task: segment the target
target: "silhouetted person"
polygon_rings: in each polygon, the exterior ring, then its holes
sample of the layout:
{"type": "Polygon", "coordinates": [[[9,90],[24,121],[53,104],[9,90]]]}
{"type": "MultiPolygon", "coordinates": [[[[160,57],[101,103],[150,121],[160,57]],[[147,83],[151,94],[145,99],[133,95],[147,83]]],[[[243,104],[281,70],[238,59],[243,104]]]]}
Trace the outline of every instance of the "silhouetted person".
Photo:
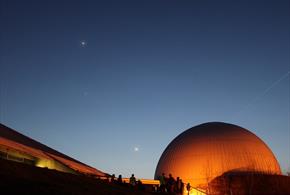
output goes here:
{"type": "Polygon", "coordinates": [[[136,177],[135,179],[134,174],[132,174],[130,178],[130,185],[135,186],[136,184],[136,177]]]}
{"type": "Polygon", "coordinates": [[[169,177],[167,181],[167,186],[166,184],[167,188],[167,192],[171,193],[175,191],[174,190],[175,181],[171,174],[169,174],[169,177]]]}
{"type": "Polygon", "coordinates": [[[144,187],[140,179],[139,181],[138,179],[137,184],[137,188],[141,191],[145,190],[144,189],[144,187]]]}
{"type": "Polygon", "coordinates": [[[187,183],[186,187],[188,194],[189,195],[190,190],[191,188],[190,183],[187,183]]]}
{"type": "Polygon", "coordinates": [[[180,194],[183,194],[184,188],[184,184],[182,180],[183,179],[180,179],[181,185],[180,194]]]}
{"type": "Polygon", "coordinates": [[[122,179],[122,175],[119,175],[117,181],[118,184],[122,185],[123,183],[122,179]]]}
{"type": "Polygon", "coordinates": [[[181,194],[182,190],[182,182],[180,178],[178,176],[174,186],[174,192],[177,194],[181,194]]]}
{"type": "Polygon", "coordinates": [[[163,172],[162,175],[158,177],[158,179],[160,183],[160,192],[164,193],[165,192],[166,184],[166,180],[165,175],[163,172]]]}
{"type": "Polygon", "coordinates": [[[115,179],[115,174],[112,174],[111,177],[111,183],[114,183],[115,179]]]}

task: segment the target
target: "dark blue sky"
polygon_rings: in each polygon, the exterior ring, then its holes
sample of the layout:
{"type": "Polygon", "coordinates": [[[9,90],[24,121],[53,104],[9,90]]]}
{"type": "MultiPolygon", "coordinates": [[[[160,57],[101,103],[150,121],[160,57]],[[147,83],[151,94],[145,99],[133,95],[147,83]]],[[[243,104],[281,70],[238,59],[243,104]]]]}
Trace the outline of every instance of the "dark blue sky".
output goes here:
{"type": "Polygon", "coordinates": [[[209,1],[205,0],[193,1],[149,0],[143,1],[27,1],[1,0],[0,81],[0,122],[88,164],[107,172],[128,176],[133,172],[138,177],[152,178],[160,155],[172,139],[187,128],[209,121],[222,121],[236,124],[248,129],[263,139],[272,149],[279,161],[283,171],[289,170],[290,92],[289,70],[290,36],[290,6],[288,0],[256,1],[209,1]],[[86,45],[82,46],[80,41],[85,41],[86,45]],[[140,151],[133,151],[136,146],[140,151]]]}

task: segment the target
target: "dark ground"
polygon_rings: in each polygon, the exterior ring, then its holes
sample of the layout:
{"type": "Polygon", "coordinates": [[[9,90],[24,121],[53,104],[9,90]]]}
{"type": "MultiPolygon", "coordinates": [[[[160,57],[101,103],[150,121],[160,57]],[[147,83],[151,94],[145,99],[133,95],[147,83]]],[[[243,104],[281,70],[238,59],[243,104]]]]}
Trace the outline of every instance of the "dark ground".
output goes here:
{"type": "Polygon", "coordinates": [[[42,168],[35,167],[15,162],[0,159],[0,194],[3,195],[10,194],[33,195],[148,195],[151,193],[147,193],[128,187],[110,183],[106,181],[79,175],[75,175],[42,168]]]}
{"type": "MultiPolygon", "coordinates": [[[[15,162],[0,159],[0,195],[20,194],[23,195],[152,195],[152,193],[148,193],[137,190],[127,186],[122,186],[102,180],[93,178],[87,176],[70,174],[47,169],[45,168],[40,168],[15,162]]],[[[216,178],[210,183],[211,189],[211,194],[218,195],[230,194],[241,195],[272,195],[276,194],[285,195],[290,194],[290,177],[279,175],[273,175],[238,173],[229,173],[216,178]]]]}
{"type": "Polygon", "coordinates": [[[210,182],[210,186],[215,195],[233,194],[238,195],[290,195],[290,177],[283,175],[273,175],[260,173],[246,172],[228,172],[221,176],[216,178],[210,182]]]}

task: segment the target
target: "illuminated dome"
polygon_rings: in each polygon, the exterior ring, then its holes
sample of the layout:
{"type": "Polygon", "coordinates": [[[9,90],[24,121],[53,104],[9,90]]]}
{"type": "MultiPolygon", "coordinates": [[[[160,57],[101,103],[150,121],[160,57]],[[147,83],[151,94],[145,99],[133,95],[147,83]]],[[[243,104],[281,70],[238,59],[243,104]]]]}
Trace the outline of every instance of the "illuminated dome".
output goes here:
{"type": "Polygon", "coordinates": [[[167,177],[170,173],[174,177],[180,177],[184,183],[189,183],[195,188],[204,190],[209,182],[216,177],[231,171],[260,172],[270,174],[281,174],[279,165],[275,157],[271,151],[263,141],[251,132],[241,127],[230,124],[218,122],[209,122],[191,128],[178,135],[167,147],[163,153],[158,163],[155,174],[155,180],[164,172],[167,177]]]}

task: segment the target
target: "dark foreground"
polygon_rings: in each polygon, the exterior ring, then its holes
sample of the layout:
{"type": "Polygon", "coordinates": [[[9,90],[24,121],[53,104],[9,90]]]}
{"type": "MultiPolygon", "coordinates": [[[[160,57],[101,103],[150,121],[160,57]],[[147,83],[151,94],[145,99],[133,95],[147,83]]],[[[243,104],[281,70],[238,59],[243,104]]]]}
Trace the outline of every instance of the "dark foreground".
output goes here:
{"type": "MultiPolygon", "coordinates": [[[[43,168],[40,168],[11,161],[0,159],[0,194],[3,195],[17,194],[26,195],[152,195],[153,193],[149,193],[135,189],[129,186],[124,186],[91,177],[60,172],[43,168]]],[[[210,189],[208,194],[213,195],[222,195],[226,194],[239,195],[279,195],[290,195],[290,177],[278,175],[270,176],[271,175],[240,173],[234,173],[230,172],[218,177],[209,183],[210,189]]],[[[161,195],[160,193],[154,193],[156,194],[161,195]]]]}
{"type": "Polygon", "coordinates": [[[290,195],[290,177],[282,175],[272,175],[250,172],[228,172],[221,176],[216,178],[210,182],[210,186],[211,194],[218,195],[230,194],[239,195],[290,195]]]}
{"type": "Polygon", "coordinates": [[[79,175],[75,175],[42,168],[35,167],[15,162],[0,159],[0,195],[12,194],[33,195],[149,195],[150,193],[143,192],[129,187],[119,185],[106,182],[106,181],[79,175]]]}

